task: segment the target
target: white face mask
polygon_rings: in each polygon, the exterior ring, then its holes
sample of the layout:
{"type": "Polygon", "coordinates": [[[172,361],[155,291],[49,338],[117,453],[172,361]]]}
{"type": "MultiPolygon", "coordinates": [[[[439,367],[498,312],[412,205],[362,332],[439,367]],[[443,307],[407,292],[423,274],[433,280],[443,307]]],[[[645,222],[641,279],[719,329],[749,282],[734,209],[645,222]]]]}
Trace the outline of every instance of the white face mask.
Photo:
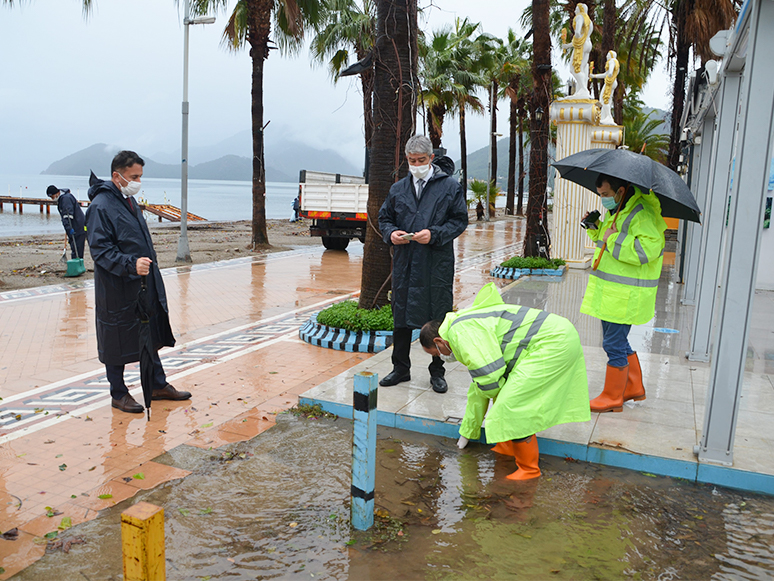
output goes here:
{"type": "Polygon", "coordinates": [[[126,180],[126,178],[120,174],[118,175],[128,182],[127,186],[119,188],[124,196],[133,196],[139,193],[141,189],[141,183],[139,182],[126,180]]]}
{"type": "Polygon", "coordinates": [[[428,164],[419,166],[409,165],[409,169],[414,178],[419,179],[424,179],[430,171],[430,164],[428,164]]]}
{"type": "Polygon", "coordinates": [[[439,352],[439,357],[445,362],[449,363],[457,361],[456,358],[452,352],[450,355],[445,355],[439,352]]]}

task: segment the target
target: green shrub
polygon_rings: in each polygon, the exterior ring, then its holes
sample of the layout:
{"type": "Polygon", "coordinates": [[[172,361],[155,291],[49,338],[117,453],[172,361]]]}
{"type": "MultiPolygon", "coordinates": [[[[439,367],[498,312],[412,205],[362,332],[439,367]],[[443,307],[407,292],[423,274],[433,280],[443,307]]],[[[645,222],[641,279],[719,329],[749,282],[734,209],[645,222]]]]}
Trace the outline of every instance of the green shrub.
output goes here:
{"type": "Polygon", "coordinates": [[[380,309],[371,310],[358,308],[356,301],[344,301],[321,311],[317,316],[318,323],[332,327],[341,328],[352,331],[393,331],[393,324],[391,305],[386,305],[380,309]]]}
{"type": "Polygon", "coordinates": [[[520,257],[516,256],[509,259],[502,263],[501,266],[507,268],[534,269],[557,269],[566,264],[565,260],[559,259],[548,259],[540,257],[520,257]]]}

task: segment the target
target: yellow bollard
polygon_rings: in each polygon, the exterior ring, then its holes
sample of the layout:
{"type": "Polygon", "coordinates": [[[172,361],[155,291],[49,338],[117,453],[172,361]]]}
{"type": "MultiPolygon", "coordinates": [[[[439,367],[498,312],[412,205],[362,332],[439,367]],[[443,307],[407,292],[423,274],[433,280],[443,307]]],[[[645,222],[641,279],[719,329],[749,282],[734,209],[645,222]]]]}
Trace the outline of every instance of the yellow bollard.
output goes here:
{"type": "Polygon", "coordinates": [[[164,516],[163,509],[146,502],[139,502],[122,513],[121,518],[123,557],[123,569],[125,581],[163,581],[165,577],[165,559],[164,516]]]}

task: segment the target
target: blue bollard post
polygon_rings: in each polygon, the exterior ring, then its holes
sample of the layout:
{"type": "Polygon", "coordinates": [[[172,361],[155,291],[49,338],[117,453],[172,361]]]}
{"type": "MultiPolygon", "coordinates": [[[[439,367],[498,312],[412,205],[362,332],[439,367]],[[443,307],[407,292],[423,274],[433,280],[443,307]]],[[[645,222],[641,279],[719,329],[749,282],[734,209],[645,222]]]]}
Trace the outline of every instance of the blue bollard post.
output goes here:
{"type": "Polygon", "coordinates": [[[372,527],[374,519],[375,458],[376,446],[378,376],[369,372],[362,372],[354,375],[353,414],[354,426],[353,435],[351,502],[351,518],[353,527],[358,530],[367,530],[372,527]]]}

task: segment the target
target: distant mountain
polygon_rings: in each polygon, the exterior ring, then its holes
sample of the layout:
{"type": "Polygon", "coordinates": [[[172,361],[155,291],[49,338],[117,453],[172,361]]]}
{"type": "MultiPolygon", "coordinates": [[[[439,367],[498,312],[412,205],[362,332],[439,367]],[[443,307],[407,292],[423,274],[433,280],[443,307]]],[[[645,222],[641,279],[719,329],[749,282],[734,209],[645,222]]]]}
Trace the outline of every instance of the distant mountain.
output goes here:
{"type": "MultiPolygon", "coordinates": [[[[468,179],[488,180],[489,162],[490,155],[488,147],[484,147],[467,155],[468,169],[468,179]]],[[[508,166],[509,138],[497,141],[497,184],[503,191],[507,191],[508,166]]],[[[526,174],[524,181],[524,191],[527,192],[529,181],[528,177],[530,148],[529,143],[524,143],[524,170],[526,174]]],[[[553,188],[554,170],[549,166],[548,177],[548,186],[553,188]]],[[[553,158],[554,154],[554,148],[551,144],[549,148],[549,164],[553,158]]],[[[516,172],[518,172],[518,145],[516,155],[516,172]]],[[[458,170],[460,167],[460,159],[454,162],[458,170]]],[[[518,188],[518,174],[516,185],[518,188]]]]}
{"type": "MultiPolygon", "coordinates": [[[[269,182],[297,182],[300,169],[306,169],[361,176],[363,172],[332,150],[319,150],[298,142],[281,140],[267,145],[266,177],[269,182]]],[[[208,157],[205,161],[189,165],[189,178],[197,179],[250,181],[252,177],[251,137],[248,130],[214,146],[199,149],[200,160],[205,155],[221,154],[214,157],[208,157]],[[234,151],[244,150],[245,135],[247,139],[246,155],[240,155],[234,151]]],[[[106,176],[113,158],[118,151],[117,147],[104,144],[95,144],[52,163],[41,175],[89,175],[89,170],[94,170],[97,175],[106,176]]],[[[173,160],[167,163],[160,163],[157,159],[138,152],[145,162],[144,172],[148,178],[180,178],[179,155],[161,154],[163,160],[173,160]]],[[[189,160],[198,159],[193,155],[189,155],[189,160]]]]}
{"type": "MultiPolygon", "coordinates": [[[[215,160],[198,164],[190,168],[189,177],[193,179],[226,180],[251,181],[252,177],[252,159],[233,155],[226,155],[215,160]]],[[[292,177],[272,167],[266,166],[266,181],[271,182],[291,182],[295,181],[292,177]]],[[[180,170],[179,165],[174,166],[179,177],[180,170]]]]}
{"type": "MultiPolygon", "coordinates": [[[[279,181],[268,178],[270,168],[289,177],[280,181],[296,181],[300,170],[304,169],[352,175],[362,175],[362,160],[347,160],[332,149],[321,150],[286,137],[283,128],[278,128],[273,131],[266,131],[265,141],[267,176],[268,181],[279,181]]],[[[213,145],[194,147],[189,148],[189,163],[199,164],[228,156],[236,156],[252,159],[252,135],[250,130],[245,130],[213,145]]],[[[179,163],[180,151],[171,152],[157,152],[152,157],[157,161],[169,164],[179,163]]]]}

